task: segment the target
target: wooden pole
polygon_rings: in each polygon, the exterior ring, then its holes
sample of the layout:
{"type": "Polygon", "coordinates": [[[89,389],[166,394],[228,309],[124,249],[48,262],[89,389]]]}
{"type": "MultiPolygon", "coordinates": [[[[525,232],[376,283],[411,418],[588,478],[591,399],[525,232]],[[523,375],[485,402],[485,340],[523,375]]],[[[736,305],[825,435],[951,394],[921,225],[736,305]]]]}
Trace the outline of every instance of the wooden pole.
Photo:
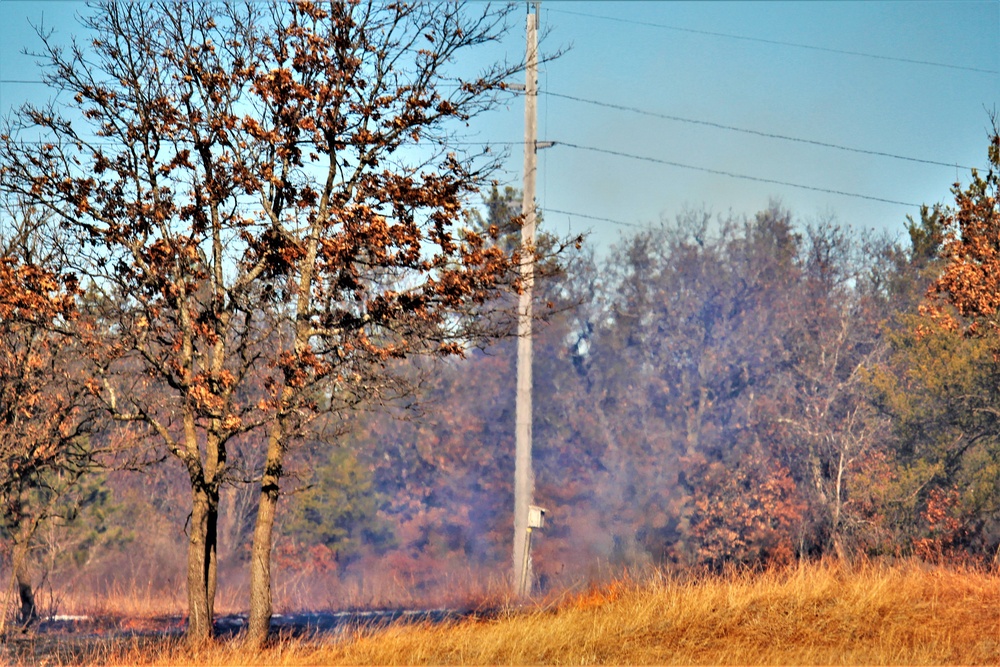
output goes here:
{"type": "Polygon", "coordinates": [[[532,465],[532,298],[534,275],[536,155],[537,151],[537,47],[538,3],[534,3],[534,12],[527,13],[524,160],[521,243],[521,266],[522,288],[519,298],[516,399],[516,431],[514,533],[513,561],[514,565],[514,582],[517,596],[524,597],[530,593],[532,580],[528,518],[529,505],[533,502],[534,476],[532,465]]]}

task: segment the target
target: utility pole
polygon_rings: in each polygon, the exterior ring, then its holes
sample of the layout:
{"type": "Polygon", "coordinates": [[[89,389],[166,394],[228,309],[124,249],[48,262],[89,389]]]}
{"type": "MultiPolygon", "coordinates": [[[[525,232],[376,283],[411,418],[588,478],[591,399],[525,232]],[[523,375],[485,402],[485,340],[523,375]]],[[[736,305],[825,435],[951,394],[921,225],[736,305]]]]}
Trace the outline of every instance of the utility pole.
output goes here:
{"type": "Polygon", "coordinates": [[[524,158],[521,243],[521,265],[522,289],[519,296],[516,397],[515,421],[516,425],[514,534],[513,551],[514,576],[513,580],[517,597],[526,597],[530,592],[532,580],[532,565],[529,551],[530,545],[529,508],[532,504],[534,488],[534,475],[532,467],[532,298],[534,277],[536,153],[537,147],[537,37],[539,2],[533,2],[534,10],[527,12],[524,158]]]}

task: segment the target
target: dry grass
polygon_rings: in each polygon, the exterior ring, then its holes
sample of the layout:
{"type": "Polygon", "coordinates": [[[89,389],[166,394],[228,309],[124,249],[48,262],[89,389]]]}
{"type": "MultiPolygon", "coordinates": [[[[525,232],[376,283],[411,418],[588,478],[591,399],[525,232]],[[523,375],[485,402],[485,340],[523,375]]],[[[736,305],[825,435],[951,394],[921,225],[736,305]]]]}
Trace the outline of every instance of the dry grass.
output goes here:
{"type": "Polygon", "coordinates": [[[401,626],[347,637],[277,642],[258,655],[243,650],[234,642],[192,651],[177,641],[164,641],[156,646],[119,644],[90,654],[85,661],[110,664],[300,665],[339,664],[419,665],[426,664],[649,664],[844,665],[869,664],[1000,664],[1000,575],[961,568],[943,568],[907,563],[890,567],[870,564],[852,568],[832,563],[761,573],[733,573],[685,581],[662,576],[643,583],[619,583],[492,619],[467,620],[446,625],[401,626]]]}
{"type": "MultiPolygon", "coordinates": [[[[167,616],[185,616],[187,612],[187,602],[186,589],[183,582],[169,589],[154,586],[152,582],[133,581],[113,584],[97,592],[88,589],[63,591],[57,596],[45,594],[36,596],[43,617],[55,614],[84,615],[99,618],[147,618],[167,616]]],[[[215,608],[217,614],[237,613],[244,607],[247,595],[242,589],[230,586],[220,586],[216,597],[215,608]]]]}
{"type": "Polygon", "coordinates": [[[130,586],[124,585],[113,586],[99,595],[87,595],[67,596],[61,600],[57,610],[61,613],[86,615],[96,617],[147,618],[156,616],[183,615],[186,611],[185,605],[186,599],[184,588],[168,592],[154,589],[151,585],[142,586],[134,584],[130,586]]]}
{"type": "Polygon", "coordinates": [[[781,572],[733,574],[684,583],[664,578],[641,585],[617,585],[570,600],[553,610],[513,616],[494,622],[460,624],[454,627],[394,628],[379,636],[362,638],[327,650],[321,661],[352,664],[949,664],[997,664],[1000,660],[1000,577],[971,572],[909,566],[894,569],[866,566],[854,571],[828,564],[781,572]]]}
{"type": "MultiPolygon", "coordinates": [[[[305,609],[311,610],[450,608],[474,608],[485,604],[494,607],[507,601],[508,589],[507,578],[493,569],[448,567],[435,571],[421,571],[407,575],[393,569],[390,564],[367,563],[364,574],[352,573],[343,578],[334,573],[280,572],[275,576],[274,585],[275,610],[282,612],[293,612],[305,609]]],[[[245,604],[250,595],[246,586],[238,599],[245,604]]]]}

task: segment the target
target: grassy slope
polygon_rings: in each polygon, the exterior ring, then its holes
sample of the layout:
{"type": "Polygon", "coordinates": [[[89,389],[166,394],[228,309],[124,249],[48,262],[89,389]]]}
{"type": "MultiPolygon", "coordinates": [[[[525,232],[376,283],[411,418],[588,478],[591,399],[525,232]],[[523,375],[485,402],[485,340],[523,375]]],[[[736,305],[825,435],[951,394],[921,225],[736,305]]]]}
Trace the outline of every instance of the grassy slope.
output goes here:
{"type": "Polygon", "coordinates": [[[1000,664],[1000,577],[911,566],[894,569],[867,567],[853,573],[826,565],[779,573],[733,575],[684,584],[663,580],[640,586],[615,586],[602,593],[581,597],[552,612],[540,612],[477,625],[465,624],[450,628],[393,629],[384,636],[365,638],[329,651],[325,660],[355,664],[624,664],[1000,664]]]}
{"type": "Polygon", "coordinates": [[[173,643],[153,652],[119,648],[95,659],[118,664],[316,664],[959,664],[1000,664],[1000,574],[906,564],[893,567],[869,565],[851,569],[835,565],[813,565],[765,573],[739,573],[687,582],[662,578],[642,584],[620,583],[569,598],[546,608],[510,613],[499,619],[462,622],[446,626],[398,627],[336,643],[280,642],[260,655],[245,654],[236,644],[216,646],[195,654],[173,643]]]}

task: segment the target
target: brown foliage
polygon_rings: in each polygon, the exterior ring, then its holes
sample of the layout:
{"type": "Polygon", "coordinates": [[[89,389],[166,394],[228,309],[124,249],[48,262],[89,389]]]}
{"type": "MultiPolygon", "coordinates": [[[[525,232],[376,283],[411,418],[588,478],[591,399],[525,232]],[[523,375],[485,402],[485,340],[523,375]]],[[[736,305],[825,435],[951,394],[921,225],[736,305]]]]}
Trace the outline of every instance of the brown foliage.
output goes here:
{"type": "Polygon", "coordinates": [[[985,176],[973,170],[970,184],[963,190],[957,182],[952,189],[955,199],[955,209],[945,222],[947,232],[941,252],[946,261],[943,272],[930,289],[929,296],[936,298],[933,303],[923,309],[930,317],[941,319],[951,327],[960,328],[968,335],[979,335],[984,327],[995,330],[1000,324],[1000,201],[1000,135],[995,120],[988,153],[990,165],[985,176]],[[961,320],[957,320],[941,307],[944,303],[952,306],[961,320]]]}
{"type": "Polygon", "coordinates": [[[108,348],[116,352],[93,387],[117,420],[144,423],[188,472],[192,496],[188,581],[194,638],[210,635],[220,488],[230,475],[229,443],[258,427],[268,432],[262,442],[261,494],[252,565],[252,635],[260,635],[260,618],[269,615],[270,536],[286,451],[323,412],[342,410],[366,400],[383,400],[408,389],[385,371],[389,361],[416,354],[462,354],[468,345],[505,333],[489,313],[504,292],[517,289],[517,255],[495,243],[488,233],[462,225],[468,201],[497,161],[450,151],[453,131],[496,102],[495,94],[516,67],[504,63],[466,77],[461,54],[500,35],[509,9],[379,2],[315,3],[304,1],[271,5],[156,2],[150,6],[106,2],[82,22],[94,34],[91,43],[65,49],[43,34],[50,82],[73,94],[73,115],[58,107],[26,107],[0,139],[0,183],[50,210],[82,237],[74,257],[103,289],[108,348]]]}
{"type": "MultiPolygon", "coordinates": [[[[21,620],[31,621],[35,613],[28,553],[41,525],[58,513],[55,505],[73,487],[91,463],[95,448],[88,440],[95,423],[87,405],[80,357],[86,354],[81,339],[72,332],[84,333],[75,302],[79,292],[76,279],[59,261],[58,255],[50,246],[48,219],[20,201],[0,214],[5,225],[0,234],[0,505],[2,512],[0,531],[9,542],[12,574],[21,592],[21,620]]],[[[0,626],[7,617],[3,609],[0,626]]]]}
{"type": "Polygon", "coordinates": [[[801,532],[806,507],[788,470],[775,463],[762,460],[758,456],[731,470],[717,462],[705,462],[691,471],[699,478],[699,485],[694,489],[693,512],[687,539],[696,544],[697,559],[720,568],[724,564],[745,564],[764,563],[787,564],[795,559],[798,546],[794,541],[796,534],[801,532]]]}

